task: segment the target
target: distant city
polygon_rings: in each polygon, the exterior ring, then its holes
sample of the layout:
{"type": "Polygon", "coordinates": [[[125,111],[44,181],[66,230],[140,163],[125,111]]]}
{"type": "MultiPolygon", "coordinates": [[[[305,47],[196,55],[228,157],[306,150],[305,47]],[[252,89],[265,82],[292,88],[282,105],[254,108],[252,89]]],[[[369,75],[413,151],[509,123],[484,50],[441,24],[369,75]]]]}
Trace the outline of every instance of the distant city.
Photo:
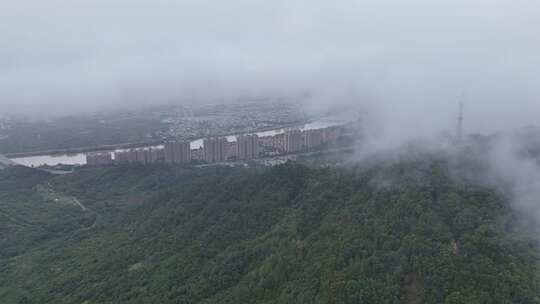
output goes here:
{"type": "Polygon", "coordinates": [[[235,102],[223,104],[200,104],[195,102],[189,105],[160,105],[76,115],[46,119],[33,119],[26,117],[8,117],[0,116],[0,153],[12,158],[40,155],[71,153],[82,150],[91,151],[106,150],[112,146],[118,149],[126,148],[130,145],[152,145],[169,140],[189,140],[214,136],[226,136],[232,134],[251,133],[297,125],[316,119],[316,115],[307,116],[300,107],[277,100],[264,99],[250,102],[235,102]]]}
{"type": "Polygon", "coordinates": [[[169,163],[205,163],[210,164],[240,161],[247,161],[255,159],[316,150],[324,146],[333,146],[343,131],[343,127],[336,126],[326,128],[302,130],[296,129],[288,130],[281,134],[260,137],[256,134],[247,134],[236,136],[236,141],[229,141],[227,137],[208,137],[203,140],[203,145],[196,149],[191,149],[189,141],[167,141],[162,146],[147,148],[132,149],[124,151],[86,153],[86,165],[93,166],[132,163],[148,164],[160,162],[169,163]]]}

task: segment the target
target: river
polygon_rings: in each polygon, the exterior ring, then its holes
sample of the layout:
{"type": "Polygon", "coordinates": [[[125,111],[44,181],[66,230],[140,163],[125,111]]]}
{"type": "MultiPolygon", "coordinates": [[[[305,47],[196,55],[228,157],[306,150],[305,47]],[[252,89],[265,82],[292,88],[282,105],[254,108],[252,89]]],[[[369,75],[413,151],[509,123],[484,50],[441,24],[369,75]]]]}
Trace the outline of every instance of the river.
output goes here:
{"type": "MultiPolygon", "coordinates": [[[[73,154],[40,155],[16,158],[10,159],[13,161],[21,165],[30,167],[34,166],[35,167],[45,165],[49,165],[51,166],[59,164],[72,165],[82,165],[86,164],[86,153],[75,153],[73,154]]],[[[265,136],[271,136],[281,134],[287,130],[293,128],[299,128],[300,130],[319,129],[343,124],[343,121],[327,119],[323,119],[294,127],[281,128],[253,133],[251,134],[256,134],[260,137],[265,136]]],[[[203,146],[203,137],[190,142],[191,149],[197,149],[203,146]]],[[[229,141],[236,141],[236,135],[226,136],[229,141]]],[[[161,144],[156,146],[148,146],[145,148],[162,148],[161,144]]],[[[117,149],[113,151],[122,151],[126,149],[117,149]]],[[[101,152],[106,152],[111,150],[103,151],[101,152]]]]}

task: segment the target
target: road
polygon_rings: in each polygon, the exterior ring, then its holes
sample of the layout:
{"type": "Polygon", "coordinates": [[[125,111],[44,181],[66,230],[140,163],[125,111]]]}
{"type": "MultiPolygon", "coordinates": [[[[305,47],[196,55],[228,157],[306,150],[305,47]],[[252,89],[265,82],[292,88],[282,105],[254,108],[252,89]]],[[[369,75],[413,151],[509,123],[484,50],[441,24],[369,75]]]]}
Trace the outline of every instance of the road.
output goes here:
{"type": "Polygon", "coordinates": [[[73,197],[72,196],[73,201],[84,211],[88,210],[87,209],[77,198],[73,197]]]}

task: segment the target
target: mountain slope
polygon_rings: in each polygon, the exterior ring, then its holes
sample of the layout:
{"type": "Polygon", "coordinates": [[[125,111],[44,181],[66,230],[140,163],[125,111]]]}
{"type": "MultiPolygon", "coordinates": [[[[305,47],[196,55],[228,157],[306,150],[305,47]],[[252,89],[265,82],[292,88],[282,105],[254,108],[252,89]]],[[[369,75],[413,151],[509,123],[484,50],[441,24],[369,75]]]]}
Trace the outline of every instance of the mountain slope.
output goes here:
{"type": "MultiPolygon", "coordinates": [[[[512,228],[516,219],[502,196],[491,190],[470,184],[458,183],[449,178],[444,164],[436,161],[422,161],[377,166],[369,169],[310,168],[290,163],[270,169],[239,170],[235,169],[192,170],[162,166],[133,166],[79,170],[71,176],[53,177],[48,175],[29,182],[25,171],[9,181],[21,180],[30,189],[48,182],[56,193],[79,199],[89,210],[68,209],[82,217],[80,226],[73,226],[35,246],[31,243],[20,243],[18,256],[0,260],[0,303],[540,303],[538,257],[533,241],[512,228]]],[[[21,198],[36,195],[30,192],[21,194],[21,198]]],[[[70,223],[69,219],[60,219],[60,223],[70,223]]]]}

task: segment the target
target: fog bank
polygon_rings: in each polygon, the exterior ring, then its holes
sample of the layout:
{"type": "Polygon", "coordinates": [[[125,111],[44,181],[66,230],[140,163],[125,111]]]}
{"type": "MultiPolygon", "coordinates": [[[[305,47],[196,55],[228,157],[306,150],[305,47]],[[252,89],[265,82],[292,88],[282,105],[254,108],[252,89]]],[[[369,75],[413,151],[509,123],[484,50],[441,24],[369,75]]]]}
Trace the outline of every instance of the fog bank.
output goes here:
{"type": "Polygon", "coordinates": [[[458,98],[465,91],[468,129],[478,131],[492,130],[534,122],[540,109],[540,68],[538,29],[540,25],[540,2],[530,0],[478,0],[474,1],[380,0],[331,2],[315,0],[260,1],[234,0],[221,3],[204,0],[157,1],[143,0],[48,1],[22,0],[6,3],[0,13],[0,106],[3,112],[59,114],[94,110],[106,107],[172,102],[185,103],[201,100],[228,102],[242,96],[283,97],[290,102],[304,102],[300,97],[308,93],[307,108],[317,110],[344,104],[369,108],[390,123],[412,132],[445,127],[455,111],[458,98]]]}

